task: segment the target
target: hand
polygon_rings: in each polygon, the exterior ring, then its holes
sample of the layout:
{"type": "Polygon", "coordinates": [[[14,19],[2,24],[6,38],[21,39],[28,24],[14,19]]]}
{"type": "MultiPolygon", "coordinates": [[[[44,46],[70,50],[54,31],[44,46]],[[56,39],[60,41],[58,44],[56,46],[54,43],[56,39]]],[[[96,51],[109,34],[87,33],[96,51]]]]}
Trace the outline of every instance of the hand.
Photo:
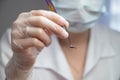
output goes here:
{"type": "Polygon", "coordinates": [[[37,56],[43,48],[49,46],[51,42],[51,35],[54,34],[58,36],[60,38],[64,39],[68,37],[68,33],[60,26],[63,26],[68,27],[69,25],[67,21],[62,17],[55,13],[50,11],[40,10],[33,10],[33,11],[21,13],[15,21],[14,21],[12,29],[11,37],[12,45],[12,49],[14,53],[13,55],[15,59],[14,59],[17,63],[18,64],[23,67],[29,68],[29,67],[33,66],[34,63],[37,56]]]}

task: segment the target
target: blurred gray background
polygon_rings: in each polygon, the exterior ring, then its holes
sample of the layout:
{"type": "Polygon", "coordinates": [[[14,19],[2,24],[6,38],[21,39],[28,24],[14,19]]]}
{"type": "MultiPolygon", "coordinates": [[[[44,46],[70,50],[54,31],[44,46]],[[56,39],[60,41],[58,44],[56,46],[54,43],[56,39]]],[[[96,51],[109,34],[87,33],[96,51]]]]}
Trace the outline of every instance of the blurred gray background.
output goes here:
{"type": "Polygon", "coordinates": [[[0,0],[0,39],[1,37],[4,33],[6,30],[6,29],[11,27],[12,23],[17,17],[19,14],[19,13],[32,10],[35,9],[35,10],[42,9],[46,9],[47,11],[48,8],[47,3],[46,5],[45,0],[0,0]]]}
{"type": "MultiPolygon", "coordinates": [[[[23,12],[29,11],[35,9],[35,10],[42,9],[48,10],[48,7],[46,3],[45,4],[45,0],[0,0],[0,39],[1,37],[4,33],[6,30],[6,29],[11,27],[12,23],[22,11],[23,12]]],[[[102,23],[111,28],[120,32],[120,26],[119,28],[120,24],[119,24],[120,22],[120,10],[117,10],[117,9],[120,5],[119,6],[120,2],[119,0],[106,0],[107,11],[99,21],[101,22],[99,23],[102,23]]]]}

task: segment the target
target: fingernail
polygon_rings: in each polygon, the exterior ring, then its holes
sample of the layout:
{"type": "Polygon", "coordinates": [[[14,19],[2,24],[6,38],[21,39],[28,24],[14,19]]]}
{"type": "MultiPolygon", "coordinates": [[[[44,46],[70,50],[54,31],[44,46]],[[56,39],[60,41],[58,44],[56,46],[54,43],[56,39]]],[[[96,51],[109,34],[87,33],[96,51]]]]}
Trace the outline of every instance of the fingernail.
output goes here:
{"type": "Polygon", "coordinates": [[[63,38],[67,38],[69,35],[67,31],[63,28],[62,27],[63,38]]]}
{"type": "Polygon", "coordinates": [[[69,24],[66,20],[65,26],[68,28],[69,26],[69,24]]]}
{"type": "Polygon", "coordinates": [[[61,25],[65,25],[68,24],[66,20],[63,18],[61,18],[60,17],[59,22],[61,25]]]}

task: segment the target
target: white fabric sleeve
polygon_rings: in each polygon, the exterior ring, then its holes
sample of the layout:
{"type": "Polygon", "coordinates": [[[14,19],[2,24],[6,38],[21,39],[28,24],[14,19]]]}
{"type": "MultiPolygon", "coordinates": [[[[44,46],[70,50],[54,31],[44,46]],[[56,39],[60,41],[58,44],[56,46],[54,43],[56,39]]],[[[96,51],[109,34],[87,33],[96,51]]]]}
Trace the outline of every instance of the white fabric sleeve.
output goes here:
{"type": "MultiPolygon", "coordinates": [[[[11,29],[8,29],[2,37],[0,41],[0,80],[5,80],[6,76],[5,73],[5,69],[6,67],[7,75],[10,75],[6,77],[8,77],[8,79],[7,80],[31,80],[30,77],[31,79],[32,70],[27,71],[17,70],[16,66],[15,68],[16,63],[15,65],[13,61],[12,63],[12,58],[11,60],[13,53],[11,47],[11,29]],[[20,77],[20,79],[16,78],[18,79],[15,79],[13,76],[13,79],[9,79],[10,76],[11,78],[11,74],[13,71],[17,71],[15,72],[18,73],[20,77]],[[26,78],[27,76],[27,79],[26,78]]],[[[15,77],[17,74],[14,74],[15,77]]]]}
{"type": "Polygon", "coordinates": [[[11,39],[11,31],[12,30],[8,29],[1,38],[0,43],[0,80],[5,80],[5,76],[6,78],[5,73],[5,69],[6,65],[10,59],[13,53],[11,49],[10,50],[11,45],[10,47],[11,39]]]}

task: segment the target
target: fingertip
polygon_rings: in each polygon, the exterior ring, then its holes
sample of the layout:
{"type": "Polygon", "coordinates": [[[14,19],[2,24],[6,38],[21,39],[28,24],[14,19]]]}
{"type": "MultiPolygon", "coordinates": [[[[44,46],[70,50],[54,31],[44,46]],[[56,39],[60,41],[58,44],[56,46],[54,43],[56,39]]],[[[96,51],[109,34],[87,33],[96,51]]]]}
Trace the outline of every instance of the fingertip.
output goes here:
{"type": "Polygon", "coordinates": [[[67,29],[69,27],[69,23],[70,22],[66,21],[65,26],[67,29]]]}
{"type": "Polygon", "coordinates": [[[68,38],[69,35],[68,32],[67,33],[64,37],[64,39],[68,38]]]}
{"type": "Polygon", "coordinates": [[[66,19],[62,18],[64,19],[61,19],[62,24],[63,22],[62,26],[66,27],[67,29],[69,27],[69,23],[66,19]]]}
{"type": "Polygon", "coordinates": [[[69,34],[67,31],[63,31],[63,36],[60,38],[64,39],[68,38],[69,34]]]}

